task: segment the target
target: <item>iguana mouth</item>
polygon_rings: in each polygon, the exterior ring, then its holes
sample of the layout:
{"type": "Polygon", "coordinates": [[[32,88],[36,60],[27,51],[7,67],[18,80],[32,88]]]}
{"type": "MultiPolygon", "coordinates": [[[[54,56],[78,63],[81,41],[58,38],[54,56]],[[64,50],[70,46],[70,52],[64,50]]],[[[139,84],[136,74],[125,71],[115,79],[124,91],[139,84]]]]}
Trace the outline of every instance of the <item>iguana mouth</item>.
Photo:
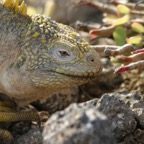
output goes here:
{"type": "Polygon", "coordinates": [[[55,71],[55,73],[63,75],[74,78],[81,78],[88,79],[92,79],[96,78],[96,76],[103,70],[100,68],[96,71],[98,72],[93,73],[95,72],[88,72],[78,73],[69,71],[65,72],[67,71],[63,72],[59,70],[57,71],[55,71]]]}

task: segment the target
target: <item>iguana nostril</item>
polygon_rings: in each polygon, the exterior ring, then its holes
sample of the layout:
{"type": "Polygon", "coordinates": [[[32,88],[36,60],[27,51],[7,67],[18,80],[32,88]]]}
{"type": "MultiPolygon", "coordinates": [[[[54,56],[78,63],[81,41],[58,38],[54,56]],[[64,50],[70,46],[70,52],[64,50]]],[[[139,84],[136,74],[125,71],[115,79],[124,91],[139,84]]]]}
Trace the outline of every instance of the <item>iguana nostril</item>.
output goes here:
{"type": "Polygon", "coordinates": [[[87,61],[90,63],[94,63],[95,61],[95,57],[93,55],[89,55],[87,58],[87,61]]]}

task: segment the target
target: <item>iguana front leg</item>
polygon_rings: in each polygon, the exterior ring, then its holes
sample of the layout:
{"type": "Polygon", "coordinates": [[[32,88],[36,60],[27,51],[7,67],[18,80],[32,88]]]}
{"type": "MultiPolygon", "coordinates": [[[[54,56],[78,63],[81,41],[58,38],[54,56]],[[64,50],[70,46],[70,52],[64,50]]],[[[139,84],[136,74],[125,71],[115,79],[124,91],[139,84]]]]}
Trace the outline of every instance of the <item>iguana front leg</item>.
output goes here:
{"type": "MultiPolygon", "coordinates": [[[[33,111],[35,112],[29,111],[18,111],[16,110],[16,106],[13,102],[1,101],[0,104],[0,122],[10,122],[25,121],[38,121],[40,120],[38,115],[37,112],[33,111]]],[[[1,129],[0,130],[0,137],[5,140],[7,141],[5,142],[11,143],[12,139],[13,141],[13,137],[12,135],[9,131],[1,129]]]]}

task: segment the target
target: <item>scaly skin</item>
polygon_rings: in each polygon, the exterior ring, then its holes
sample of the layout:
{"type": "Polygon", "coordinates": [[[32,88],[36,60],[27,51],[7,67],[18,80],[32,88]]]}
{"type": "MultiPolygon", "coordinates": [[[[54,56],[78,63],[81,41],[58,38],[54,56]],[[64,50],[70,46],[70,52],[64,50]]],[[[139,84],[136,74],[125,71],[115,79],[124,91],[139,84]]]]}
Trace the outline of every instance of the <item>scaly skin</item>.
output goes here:
{"type": "MultiPolygon", "coordinates": [[[[93,79],[101,72],[102,68],[101,64],[100,59],[94,49],[85,41],[84,41],[76,31],[70,27],[56,22],[50,18],[40,15],[28,16],[26,13],[26,6],[24,2],[18,7],[18,0],[13,1],[11,0],[5,0],[3,4],[0,4],[0,92],[5,94],[20,107],[20,106],[24,106],[34,101],[48,98],[54,93],[59,90],[63,88],[67,88],[83,84],[93,79]]],[[[27,113],[18,112],[14,112],[14,110],[4,105],[0,110],[0,121],[34,120],[38,119],[37,115],[26,112],[27,113]]],[[[11,137],[7,132],[3,133],[2,129],[0,132],[3,137],[11,137]]]]}

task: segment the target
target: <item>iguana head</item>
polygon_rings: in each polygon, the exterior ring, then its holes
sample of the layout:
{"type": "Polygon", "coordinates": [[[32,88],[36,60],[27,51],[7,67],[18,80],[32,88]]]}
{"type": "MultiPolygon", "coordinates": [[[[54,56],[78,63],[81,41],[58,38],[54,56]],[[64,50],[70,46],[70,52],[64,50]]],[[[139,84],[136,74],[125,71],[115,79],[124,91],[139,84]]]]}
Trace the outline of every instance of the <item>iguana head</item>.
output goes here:
{"type": "MultiPolygon", "coordinates": [[[[4,0],[3,6],[12,11],[13,13],[23,17],[26,21],[25,25],[29,29],[25,29],[21,36],[21,53],[17,60],[16,60],[15,64],[22,72],[27,71],[29,74],[29,79],[31,80],[32,84],[38,87],[57,88],[70,87],[74,85],[79,85],[84,83],[94,78],[101,72],[102,68],[101,64],[100,59],[95,51],[85,40],[81,39],[80,35],[76,31],[70,27],[56,22],[50,18],[40,15],[28,16],[26,12],[27,7],[24,1],[19,6],[19,0],[4,0]]],[[[20,27],[19,30],[20,32],[20,27]]]]}
{"type": "Polygon", "coordinates": [[[31,79],[34,84],[38,87],[49,87],[51,88],[56,87],[60,88],[65,87],[70,87],[76,85],[82,84],[94,78],[101,72],[102,68],[101,64],[100,59],[95,51],[86,41],[82,40],[80,36],[75,30],[68,26],[58,23],[47,17],[39,15],[32,16],[32,22],[29,26],[27,31],[22,49],[26,58],[26,65],[27,69],[31,71],[31,79]]]}
{"type": "Polygon", "coordinates": [[[16,21],[18,18],[19,27],[18,31],[19,35],[20,42],[19,42],[21,50],[21,54],[18,55],[18,59],[16,60],[14,65],[18,68],[18,73],[23,73],[25,72],[29,74],[28,77],[32,84],[38,87],[57,88],[69,87],[82,84],[90,80],[95,78],[102,70],[102,66],[99,58],[95,50],[84,40],[80,36],[75,30],[70,27],[56,22],[50,18],[40,15],[28,16],[26,12],[27,7],[24,1],[19,6],[19,0],[4,0],[3,5],[7,9],[12,12],[11,14],[16,17],[16,21]],[[22,30],[20,34],[20,29],[22,30]]]}

